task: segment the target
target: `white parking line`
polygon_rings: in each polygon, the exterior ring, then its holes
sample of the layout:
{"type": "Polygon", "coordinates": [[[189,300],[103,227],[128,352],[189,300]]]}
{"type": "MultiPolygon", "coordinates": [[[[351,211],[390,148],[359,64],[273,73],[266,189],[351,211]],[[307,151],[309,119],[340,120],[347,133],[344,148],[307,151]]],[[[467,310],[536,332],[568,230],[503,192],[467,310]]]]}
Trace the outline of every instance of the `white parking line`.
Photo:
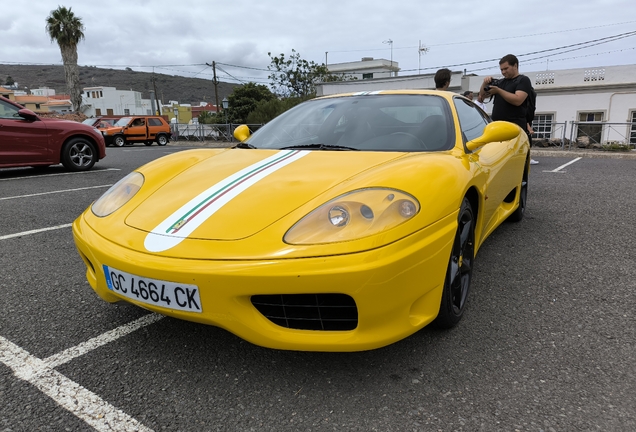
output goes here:
{"type": "Polygon", "coordinates": [[[551,172],[555,173],[560,172],[565,172],[563,171],[559,171],[566,167],[576,162],[581,159],[583,158],[581,157],[579,157],[575,159],[553,170],[545,170],[542,172],[551,172]]]}
{"type": "Polygon", "coordinates": [[[70,348],[44,359],[43,361],[49,368],[54,368],[70,361],[93,350],[120,338],[139,329],[154,323],[164,318],[162,315],[151,313],[140,318],[132,322],[93,338],[79,345],[70,348]]]}
{"type": "Polygon", "coordinates": [[[25,381],[36,387],[62,407],[100,432],[115,431],[135,431],[152,432],[152,430],[107,402],[94,393],[54,370],[43,361],[31,355],[26,351],[4,338],[0,335],[0,361],[13,370],[16,377],[25,381]]]}
{"type": "Polygon", "coordinates": [[[46,177],[55,176],[72,175],[87,174],[97,173],[107,171],[119,171],[122,169],[112,168],[105,169],[96,169],[87,171],[75,172],[55,173],[49,174],[45,174],[30,176],[17,177],[7,178],[1,178],[0,181],[6,181],[22,179],[29,179],[46,177]]]}
{"type": "Polygon", "coordinates": [[[24,236],[54,230],[60,229],[67,228],[72,226],[72,224],[66,224],[62,225],[32,230],[19,233],[12,234],[1,236],[0,235],[0,240],[4,240],[12,238],[24,236]]]}
{"type": "Polygon", "coordinates": [[[87,187],[61,190],[46,192],[16,196],[6,197],[0,198],[0,201],[5,200],[30,197],[45,195],[58,193],[71,192],[85,190],[95,189],[100,188],[104,188],[112,186],[114,184],[106,184],[108,185],[103,185],[87,187]]]}

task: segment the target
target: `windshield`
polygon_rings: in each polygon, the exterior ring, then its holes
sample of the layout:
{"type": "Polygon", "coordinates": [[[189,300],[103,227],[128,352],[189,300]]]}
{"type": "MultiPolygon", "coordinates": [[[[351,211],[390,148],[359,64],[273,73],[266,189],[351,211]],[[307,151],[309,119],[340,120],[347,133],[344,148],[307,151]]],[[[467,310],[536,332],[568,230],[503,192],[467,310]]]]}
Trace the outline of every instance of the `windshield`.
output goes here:
{"type": "Polygon", "coordinates": [[[338,97],[312,100],[296,106],[273,120],[254,133],[245,143],[258,148],[272,149],[289,148],[301,148],[327,150],[347,149],[373,151],[438,151],[452,148],[455,140],[454,130],[450,108],[444,98],[434,95],[410,95],[382,94],[338,97]]]}
{"type": "Polygon", "coordinates": [[[113,125],[116,126],[127,126],[131,119],[131,117],[122,117],[113,125]]]}
{"type": "Polygon", "coordinates": [[[81,123],[85,124],[90,125],[92,126],[96,121],[96,119],[94,118],[89,118],[87,119],[86,119],[81,123]]]}

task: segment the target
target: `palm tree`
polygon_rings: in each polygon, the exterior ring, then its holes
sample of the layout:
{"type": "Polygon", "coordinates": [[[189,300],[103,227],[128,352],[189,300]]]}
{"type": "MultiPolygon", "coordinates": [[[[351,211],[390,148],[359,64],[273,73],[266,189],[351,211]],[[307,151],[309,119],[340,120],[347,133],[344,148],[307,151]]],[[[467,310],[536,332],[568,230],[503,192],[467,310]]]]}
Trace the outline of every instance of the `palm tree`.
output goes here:
{"type": "Polygon", "coordinates": [[[51,39],[51,42],[56,41],[60,48],[65,72],[65,76],[70,95],[73,108],[77,113],[80,109],[82,100],[81,91],[79,84],[79,74],[77,60],[77,44],[85,37],[83,32],[84,28],[81,18],[77,17],[70,8],[59,6],[57,9],[53,10],[46,20],[46,30],[51,39]]]}

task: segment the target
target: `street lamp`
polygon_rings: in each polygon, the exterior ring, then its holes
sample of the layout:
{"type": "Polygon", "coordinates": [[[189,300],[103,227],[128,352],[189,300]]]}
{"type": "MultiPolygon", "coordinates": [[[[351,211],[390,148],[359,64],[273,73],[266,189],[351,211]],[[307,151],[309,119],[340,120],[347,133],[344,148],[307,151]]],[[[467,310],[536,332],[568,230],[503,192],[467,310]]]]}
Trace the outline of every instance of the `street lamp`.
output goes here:
{"type": "Polygon", "coordinates": [[[225,96],[222,101],[222,105],[225,116],[226,130],[227,135],[228,137],[230,136],[228,122],[227,114],[227,110],[229,105],[229,101],[225,96]]]}
{"type": "Polygon", "coordinates": [[[227,110],[229,105],[229,101],[227,98],[223,98],[222,102],[222,106],[225,114],[226,124],[227,122],[227,110]]]}
{"type": "Polygon", "coordinates": [[[392,57],[393,50],[392,45],[393,47],[393,41],[390,39],[389,39],[382,42],[384,44],[389,44],[391,49],[390,59],[391,63],[391,67],[390,76],[393,76],[393,64],[392,57]]]}

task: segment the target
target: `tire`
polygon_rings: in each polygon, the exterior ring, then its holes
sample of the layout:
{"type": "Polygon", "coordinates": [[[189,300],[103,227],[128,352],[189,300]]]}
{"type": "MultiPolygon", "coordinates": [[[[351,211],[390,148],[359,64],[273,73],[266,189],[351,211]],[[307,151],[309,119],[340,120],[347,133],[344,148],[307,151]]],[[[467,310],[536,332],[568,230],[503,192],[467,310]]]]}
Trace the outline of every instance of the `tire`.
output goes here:
{"type": "Polygon", "coordinates": [[[113,140],[113,144],[118,147],[122,147],[126,144],[126,140],[124,136],[120,135],[116,136],[115,136],[113,140]]]}
{"type": "Polygon", "coordinates": [[[152,145],[152,141],[146,141],[143,143],[147,146],[151,146],[152,145]]]}
{"type": "Polygon", "coordinates": [[[452,248],[443,290],[439,313],[437,317],[433,322],[434,326],[441,329],[448,329],[454,327],[461,319],[464,313],[468,296],[472,274],[474,259],[474,224],[475,219],[469,199],[464,198],[458,216],[458,226],[452,248]]]}
{"type": "Polygon", "coordinates": [[[165,134],[161,134],[157,136],[156,140],[158,145],[161,146],[165,146],[168,142],[168,138],[165,134]]]}
{"type": "Polygon", "coordinates": [[[97,152],[94,144],[86,139],[78,137],[70,140],[63,146],[61,156],[61,162],[65,168],[71,171],[85,171],[91,169],[97,160],[97,152]]]}
{"type": "Polygon", "coordinates": [[[513,222],[520,222],[524,217],[526,209],[527,204],[528,182],[528,176],[527,163],[526,165],[526,169],[524,169],[524,173],[520,184],[519,201],[519,205],[515,211],[508,217],[508,221],[513,222]]]}

